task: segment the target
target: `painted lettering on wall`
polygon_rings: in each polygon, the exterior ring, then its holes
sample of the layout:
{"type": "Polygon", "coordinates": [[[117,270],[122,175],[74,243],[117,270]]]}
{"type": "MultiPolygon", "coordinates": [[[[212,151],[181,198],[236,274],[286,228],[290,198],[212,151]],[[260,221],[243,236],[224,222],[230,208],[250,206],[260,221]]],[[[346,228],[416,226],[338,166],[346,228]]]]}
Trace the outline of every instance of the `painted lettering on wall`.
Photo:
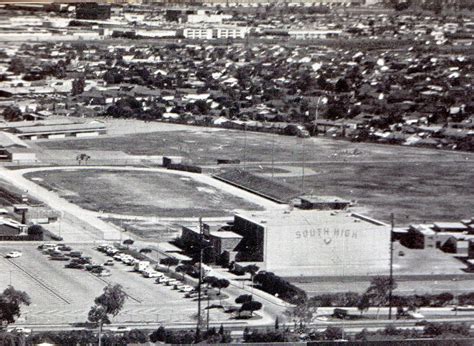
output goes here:
{"type": "Polygon", "coordinates": [[[296,234],[296,239],[315,238],[322,238],[326,244],[330,244],[333,239],[342,238],[354,238],[356,239],[358,235],[357,231],[353,230],[338,228],[334,228],[332,229],[324,227],[319,228],[315,228],[307,229],[300,231],[296,231],[295,236],[296,234]]]}

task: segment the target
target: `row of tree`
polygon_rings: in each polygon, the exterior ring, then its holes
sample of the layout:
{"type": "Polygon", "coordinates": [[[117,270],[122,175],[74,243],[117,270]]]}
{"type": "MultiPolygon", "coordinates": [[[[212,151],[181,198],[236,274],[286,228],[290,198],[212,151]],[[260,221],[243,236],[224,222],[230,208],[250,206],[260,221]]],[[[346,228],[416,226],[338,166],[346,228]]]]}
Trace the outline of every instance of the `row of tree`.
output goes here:
{"type": "Polygon", "coordinates": [[[261,271],[254,276],[253,280],[257,288],[258,288],[266,292],[277,296],[281,299],[293,304],[301,304],[306,302],[307,296],[305,291],[297,287],[280,277],[271,272],[261,271]]]}
{"type": "MultiPolygon", "coordinates": [[[[448,292],[444,292],[439,294],[428,294],[430,293],[399,296],[401,295],[393,295],[392,300],[394,306],[401,306],[410,308],[414,310],[421,307],[441,307],[454,304],[465,305],[470,305],[474,304],[474,292],[467,293],[456,295],[448,292]]],[[[364,299],[364,294],[360,294],[355,292],[347,292],[343,293],[323,294],[311,297],[308,302],[311,306],[318,307],[362,307],[364,304],[360,301],[364,299]]],[[[383,301],[383,306],[388,306],[388,300],[383,301]]]]}

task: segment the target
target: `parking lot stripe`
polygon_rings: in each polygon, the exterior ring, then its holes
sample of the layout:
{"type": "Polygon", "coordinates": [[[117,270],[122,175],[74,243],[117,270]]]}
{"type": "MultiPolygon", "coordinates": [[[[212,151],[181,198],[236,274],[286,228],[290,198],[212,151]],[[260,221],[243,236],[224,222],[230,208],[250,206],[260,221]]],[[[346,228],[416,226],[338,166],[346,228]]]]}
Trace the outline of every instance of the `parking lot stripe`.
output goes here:
{"type": "Polygon", "coordinates": [[[8,262],[17,268],[27,276],[33,280],[44,289],[67,304],[71,304],[70,301],[65,298],[57,292],[52,288],[47,285],[34,275],[18,264],[16,263],[12,260],[8,259],[3,259],[8,262]]]}

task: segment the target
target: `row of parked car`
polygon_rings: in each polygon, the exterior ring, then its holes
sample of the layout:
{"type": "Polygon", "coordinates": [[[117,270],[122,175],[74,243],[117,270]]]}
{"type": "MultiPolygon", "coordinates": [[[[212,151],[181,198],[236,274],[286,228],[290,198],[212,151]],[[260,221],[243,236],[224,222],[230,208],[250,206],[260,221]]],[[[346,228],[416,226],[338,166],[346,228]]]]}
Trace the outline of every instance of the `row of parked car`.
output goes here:
{"type": "Polygon", "coordinates": [[[135,271],[141,273],[143,277],[148,278],[155,278],[155,282],[161,284],[172,287],[182,292],[189,294],[196,290],[192,287],[184,284],[179,280],[171,278],[164,273],[159,271],[155,270],[150,262],[142,259],[138,259],[131,255],[123,252],[118,248],[112,245],[106,244],[97,246],[97,250],[103,253],[113,257],[114,260],[119,261],[129,266],[133,266],[135,271]]]}
{"type": "Polygon", "coordinates": [[[101,264],[93,262],[91,257],[87,256],[84,256],[82,252],[78,251],[74,251],[71,247],[65,244],[43,244],[37,247],[43,254],[48,255],[50,260],[63,261],[68,261],[69,263],[65,264],[65,268],[76,269],[84,269],[98,276],[110,276],[111,272],[105,269],[104,266],[107,263],[101,264]]]}

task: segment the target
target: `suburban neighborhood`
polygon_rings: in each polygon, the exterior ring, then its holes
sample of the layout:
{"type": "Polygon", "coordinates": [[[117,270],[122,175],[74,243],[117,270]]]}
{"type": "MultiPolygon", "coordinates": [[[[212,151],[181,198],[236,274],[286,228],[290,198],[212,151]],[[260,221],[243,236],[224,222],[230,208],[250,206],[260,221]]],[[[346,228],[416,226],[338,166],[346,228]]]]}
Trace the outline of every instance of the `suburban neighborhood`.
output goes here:
{"type": "Polygon", "coordinates": [[[471,345],[474,339],[474,189],[473,3],[462,0],[330,0],[310,2],[147,1],[132,1],[0,3],[0,328],[0,345],[73,345],[298,343],[419,343],[471,345]]]}

